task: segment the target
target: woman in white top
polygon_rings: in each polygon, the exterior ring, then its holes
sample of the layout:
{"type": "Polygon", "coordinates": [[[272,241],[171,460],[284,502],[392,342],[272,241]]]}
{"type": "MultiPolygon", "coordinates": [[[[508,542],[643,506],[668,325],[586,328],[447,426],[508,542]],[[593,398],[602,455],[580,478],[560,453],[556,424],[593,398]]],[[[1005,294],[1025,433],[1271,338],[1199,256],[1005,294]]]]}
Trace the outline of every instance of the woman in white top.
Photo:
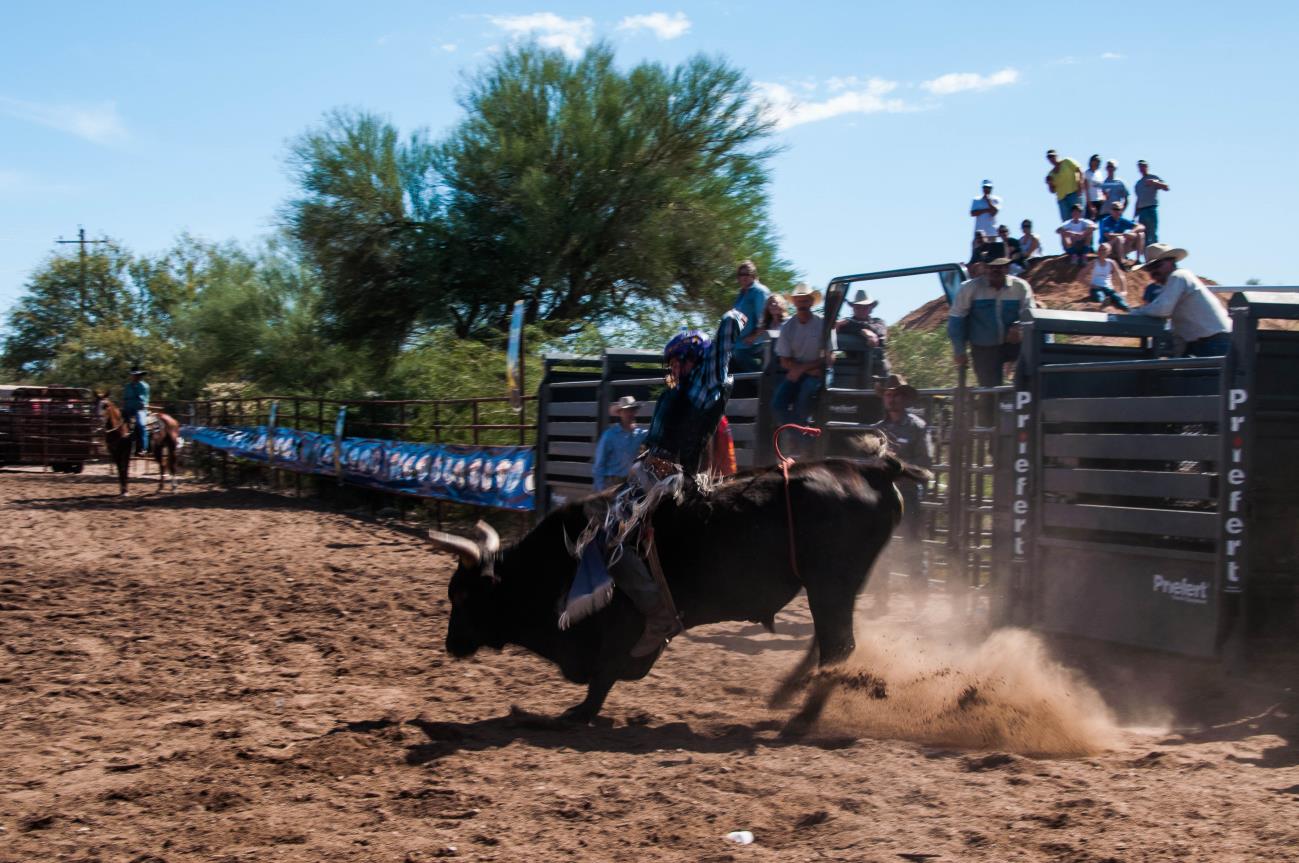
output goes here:
{"type": "Polygon", "coordinates": [[[1090,285],[1088,301],[1099,302],[1101,310],[1110,303],[1125,312],[1131,310],[1124,297],[1126,290],[1125,278],[1122,270],[1110,257],[1111,249],[1109,243],[1102,243],[1098,248],[1096,258],[1087,265],[1082,274],[1082,278],[1090,285]],[[1120,290],[1116,292],[1114,284],[1117,279],[1120,290]]]}
{"type": "Polygon", "coordinates": [[[1103,187],[1107,176],[1101,167],[1101,157],[1097,154],[1093,154],[1089,161],[1089,168],[1084,174],[1084,181],[1087,218],[1094,221],[1100,218],[1106,198],[1103,187]]]}

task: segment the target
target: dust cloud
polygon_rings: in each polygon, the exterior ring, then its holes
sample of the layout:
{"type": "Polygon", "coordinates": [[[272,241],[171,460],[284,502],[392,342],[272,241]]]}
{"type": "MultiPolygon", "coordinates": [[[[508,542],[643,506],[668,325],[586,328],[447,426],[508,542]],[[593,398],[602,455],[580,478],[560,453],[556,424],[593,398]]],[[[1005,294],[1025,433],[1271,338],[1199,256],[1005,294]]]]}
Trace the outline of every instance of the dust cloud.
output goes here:
{"type": "Polygon", "coordinates": [[[1021,629],[999,629],[982,639],[936,634],[917,624],[910,627],[874,623],[858,634],[858,648],[844,664],[811,673],[810,684],[831,686],[831,694],[816,728],[822,733],[902,739],[955,748],[1001,751],[1040,757],[1073,757],[1094,754],[1120,745],[1117,721],[1098,693],[1080,675],[1051,658],[1039,636],[1021,629]]]}

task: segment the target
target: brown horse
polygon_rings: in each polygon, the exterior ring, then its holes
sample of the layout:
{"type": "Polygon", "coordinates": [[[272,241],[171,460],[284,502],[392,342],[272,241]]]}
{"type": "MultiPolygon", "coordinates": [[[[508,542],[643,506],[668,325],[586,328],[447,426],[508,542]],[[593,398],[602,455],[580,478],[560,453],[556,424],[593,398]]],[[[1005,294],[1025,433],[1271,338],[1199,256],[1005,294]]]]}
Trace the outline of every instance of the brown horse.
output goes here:
{"type": "MultiPolygon", "coordinates": [[[[120,410],[106,395],[96,392],[97,413],[103,426],[106,446],[111,459],[117,469],[121,495],[127,495],[130,464],[134,443],[129,427],[120,410]]],[[[149,451],[158,465],[159,477],[158,491],[163,491],[166,474],[170,473],[172,490],[176,490],[176,474],[177,452],[180,447],[179,423],[168,414],[157,412],[151,415],[157,422],[156,427],[151,422],[149,451]]]]}

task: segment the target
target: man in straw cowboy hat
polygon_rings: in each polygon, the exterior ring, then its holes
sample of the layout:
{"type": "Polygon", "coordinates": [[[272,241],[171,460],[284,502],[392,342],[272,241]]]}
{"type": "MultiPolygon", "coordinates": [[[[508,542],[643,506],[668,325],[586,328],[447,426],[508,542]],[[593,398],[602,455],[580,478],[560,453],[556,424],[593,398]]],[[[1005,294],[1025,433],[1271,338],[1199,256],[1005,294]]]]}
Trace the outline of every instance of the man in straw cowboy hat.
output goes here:
{"type": "Polygon", "coordinates": [[[592,471],[594,490],[601,491],[616,485],[626,479],[638,452],[647,435],[647,430],[636,426],[636,418],[639,404],[633,396],[625,395],[609,406],[609,413],[618,419],[617,423],[609,426],[602,434],[597,445],[592,471]]]}
{"type": "MultiPolygon", "coordinates": [[[[926,423],[907,409],[918,399],[918,392],[899,375],[893,374],[875,384],[875,390],[883,402],[885,417],[871,426],[885,434],[891,451],[904,462],[923,468],[931,468],[933,459],[926,423]]],[[[903,501],[903,516],[899,529],[903,539],[900,555],[914,593],[924,594],[928,587],[921,544],[923,523],[920,504],[924,491],[924,485],[903,477],[895,483],[903,501]]],[[[888,606],[888,578],[881,580],[879,610],[888,606]]]]}
{"type": "Polygon", "coordinates": [[[1132,311],[1133,315],[1143,315],[1168,319],[1175,339],[1185,342],[1184,356],[1224,356],[1230,348],[1231,322],[1223,306],[1192,271],[1176,265],[1189,254],[1187,250],[1166,244],[1154,243],[1146,247],[1146,263],[1134,269],[1146,271],[1161,289],[1151,302],[1132,311]]]}
{"type": "Polygon", "coordinates": [[[821,300],[821,293],[805,283],[799,283],[788,296],[797,313],[782,325],[775,352],[785,373],[773,396],[772,410],[778,426],[789,423],[806,424],[811,420],[813,401],[824,385],[830,361],[836,346],[832,329],[828,352],[823,345],[824,325],[822,317],[812,312],[813,306],[821,300]]]}
{"type": "Polygon", "coordinates": [[[969,361],[965,345],[970,344],[976,378],[980,387],[1000,386],[1003,381],[1004,364],[1018,359],[1020,344],[1019,322],[1034,301],[1031,285],[1023,279],[1008,275],[1009,259],[1002,257],[988,262],[986,274],[963,282],[949,312],[948,333],[953,349],[954,362],[959,367],[965,367],[969,361]]]}
{"type": "MultiPolygon", "coordinates": [[[[866,342],[871,356],[871,375],[875,378],[886,377],[890,371],[886,350],[888,330],[885,322],[872,314],[879,301],[871,298],[864,289],[858,289],[851,304],[852,317],[843,319],[836,323],[836,330],[839,335],[858,336],[866,342]]],[[[845,345],[843,350],[848,351],[849,347],[845,345]]]]}

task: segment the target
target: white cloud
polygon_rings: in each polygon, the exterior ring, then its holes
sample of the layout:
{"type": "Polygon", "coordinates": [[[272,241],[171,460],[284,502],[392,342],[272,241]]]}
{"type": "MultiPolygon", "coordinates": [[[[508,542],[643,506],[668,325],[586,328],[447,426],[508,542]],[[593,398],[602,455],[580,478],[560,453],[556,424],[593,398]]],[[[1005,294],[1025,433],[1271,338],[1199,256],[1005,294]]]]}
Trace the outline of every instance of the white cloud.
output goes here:
{"type": "Polygon", "coordinates": [[[449,53],[454,52],[458,49],[458,45],[454,43],[443,43],[440,47],[442,50],[449,53]]]}
{"type": "Polygon", "coordinates": [[[1101,60],[1118,60],[1123,59],[1123,55],[1118,53],[1112,52],[1106,52],[1101,55],[1101,60]]]}
{"type": "Polygon", "coordinates": [[[759,94],[766,102],[766,116],[775,122],[778,129],[786,129],[799,125],[847,114],[895,113],[914,110],[901,99],[885,97],[899,86],[896,82],[875,78],[862,81],[856,79],[835,78],[826,86],[837,94],[820,101],[799,99],[789,87],[780,84],[759,82],[755,85],[759,94]]]}
{"type": "Polygon", "coordinates": [[[691,29],[691,22],[683,12],[678,12],[672,15],[661,12],[624,17],[617,27],[618,30],[633,30],[646,29],[651,31],[661,40],[670,40],[678,38],[686,34],[691,29]]]}
{"type": "Polygon", "coordinates": [[[127,132],[117,111],[115,102],[107,101],[94,105],[57,105],[36,103],[0,96],[0,112],[12,117],[63,131],[96,143],[105,144],[123,140],[127,137],[127,132]]]}
{"type": "Polygon", "coordinates": [[[489,16],[489,21],[516,38],[533,36],[542,47],[558,49],[568,57],[576,59],[593,39],[594,21],[590,18],[566,19],[551,12],[541,12],[527,15],[513,16],[489,16]]]}
{"type": "Polygon", "coordinates": [[[975,73],[949,73],[921,83],[920,87],[936,96],[950,95],[961,92],[986,90],[995,87],[1013,84],[1019,80],[1019,72],[1012,68],[1007,68],[986,76],[975,73]]]}

